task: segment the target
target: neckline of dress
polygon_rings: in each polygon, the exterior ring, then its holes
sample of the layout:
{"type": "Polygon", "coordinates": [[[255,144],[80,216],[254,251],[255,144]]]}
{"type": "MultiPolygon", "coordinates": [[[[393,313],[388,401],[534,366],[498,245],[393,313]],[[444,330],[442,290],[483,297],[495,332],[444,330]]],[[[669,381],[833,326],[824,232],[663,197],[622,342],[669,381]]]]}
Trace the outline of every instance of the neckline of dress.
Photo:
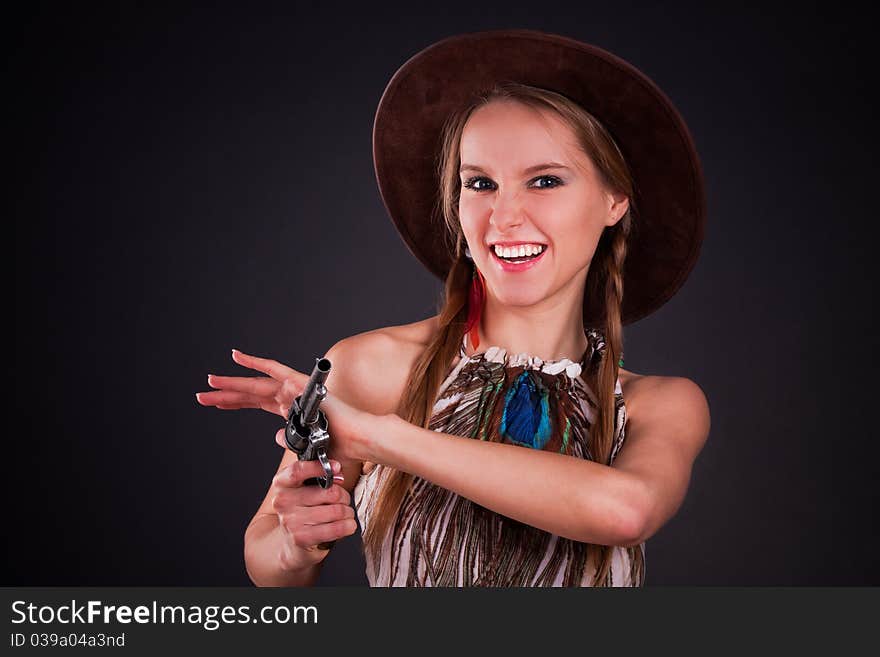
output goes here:
{"type": "Polygon", "coordinates": [[[587,338],[588,344],[580,360],[576,362],[566,357],[554,360],[544,360],[539,357],[523,352],[515,354],[508,354],[505,348],[495,345],[469,355],[466,353],[467,333],[463,338],[459,352],[461,358],[470,361],[481,359],[502,364],[506,367],[523,367],[527,369],[539,370],[549,374],[559,374],[564,372],[573,379],[579,377],[582,370],[591,359],[597,348],[601,351],[604,347],[604,340],[600,332],[595,329],[586,329],[585,334],[587,338]]]}

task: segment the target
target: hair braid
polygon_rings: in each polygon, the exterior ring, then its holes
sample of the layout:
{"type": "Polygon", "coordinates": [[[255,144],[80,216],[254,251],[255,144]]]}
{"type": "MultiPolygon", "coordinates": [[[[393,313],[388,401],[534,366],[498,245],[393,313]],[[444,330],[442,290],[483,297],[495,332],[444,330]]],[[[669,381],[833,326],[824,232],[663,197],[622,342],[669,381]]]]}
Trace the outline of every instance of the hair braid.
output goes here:
{"type": "MultiPolygon", "coordinates": [[[[597,275],[600,280],[604,280],[604,299],[605,303],[604,332],[605,344],[596,376],[597,409],[595,426],[597,431],[591,431],[592,450],[595,461],[609,466],[614,445],[617,408],[615,389],[619,374],[619,362],[623,353],[623,333],[621,317],[624,290],[623,279],[624,266],[627,250],[627,239],[633,224],[629,208],[624,215],[612,228],[606,229],[605,235],[608,245],[606,249],[597,248],[597,255],[601,253],[597,275]]],[[[609,584],[612,550],[609,546],[600,546],[596,574],[596,585],[605,586],[609,584]]],[[[633,567],[641,570],[641,551],[637,549],[631,552],[634,560],[633,567]]]]}

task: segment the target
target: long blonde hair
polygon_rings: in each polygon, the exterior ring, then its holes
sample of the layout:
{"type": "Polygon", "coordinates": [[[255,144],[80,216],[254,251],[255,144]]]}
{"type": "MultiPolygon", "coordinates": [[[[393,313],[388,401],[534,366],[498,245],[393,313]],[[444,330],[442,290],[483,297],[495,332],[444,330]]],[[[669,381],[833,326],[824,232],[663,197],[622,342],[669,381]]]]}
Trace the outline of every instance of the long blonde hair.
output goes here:
{"type": "MultiPolygon", "coordinates": [[[[604,312],[599,315],[606,346],[599,366],[591,374],[586,367],[580,376],[595,391],[598,402],[595,421],[590,430],[590,453],[597,462],[609,465],[615,426],[615,386],[618,375],[618,360],[623,350],[621,311],[623,292],[623,270],[627,240],[632,225],[634,187],[628,168],[620,151],[605,128],[578,104],[557,93],[513,82],[498,84],[448,119],[444,127],[437,167],[440,183],[440,196],[437,211],[446,225],[447,248],[454,254],[452,266],[445,280],[445,289],[439,303],[439,329],[415,363],[397,412],[400,417],[416,425],[427,428],[436,396],[462,343],[467,315],[467,300],[474,266],[464,256],[464,240],[458,215],[460,143],[465,124],[475,110],[493,101],[505,100],[518,102],[528,107],[555,112],[573,130],[584,152],[589,156],[606,188],[626,195],[630,199],[629,209],[615,225],[605,228],[588,272],[585,294],[594,299],[604,298],[604,312]]],[[[395,470],[389,472],[377,497],[364,537],[364,548],[379,563],[384,536],[391,528],[414,479],[411,474],[395,470]]],[[[612,551],[609,546],[588,544],[588,560],[596,564],[594,585],[605,586],[609,580],[612,551]]],[[[642,569],[641,549],[630,551],[637,563],[632,564],[633,571],[642,569]]]]}

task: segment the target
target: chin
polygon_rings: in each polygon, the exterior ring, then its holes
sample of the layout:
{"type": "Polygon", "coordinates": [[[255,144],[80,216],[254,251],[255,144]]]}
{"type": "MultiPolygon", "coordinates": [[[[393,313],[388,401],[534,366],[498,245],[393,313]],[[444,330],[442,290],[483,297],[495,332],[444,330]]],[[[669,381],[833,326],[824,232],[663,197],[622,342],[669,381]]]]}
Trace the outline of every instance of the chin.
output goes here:
{"type": "Polygon", "coordinates": [[[530,291],[516,290],[512,290],[507,293],[502,292],[497,294],[497,298],[499,303],[505,306],[524,307],[532,306],[540,302],[546,298],[546,294],[534,290],[530,291]]]}

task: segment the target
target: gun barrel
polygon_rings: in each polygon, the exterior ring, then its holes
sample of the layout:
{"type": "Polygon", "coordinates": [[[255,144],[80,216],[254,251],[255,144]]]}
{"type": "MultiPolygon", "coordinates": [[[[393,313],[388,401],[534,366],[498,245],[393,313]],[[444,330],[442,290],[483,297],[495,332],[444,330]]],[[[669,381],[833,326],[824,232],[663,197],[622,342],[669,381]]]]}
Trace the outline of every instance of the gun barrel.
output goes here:
{"type": "Polygon", "coordinates": [[[324,384],[329,374],[331,367],[331,362],[325,358],[318,358],[310,377],[303,391],[301,399],[301,411],[300,420],[303,425],[308,426],[312,425],[317,419],[320,404],[326,396],[327,391],[324,384]]]}

